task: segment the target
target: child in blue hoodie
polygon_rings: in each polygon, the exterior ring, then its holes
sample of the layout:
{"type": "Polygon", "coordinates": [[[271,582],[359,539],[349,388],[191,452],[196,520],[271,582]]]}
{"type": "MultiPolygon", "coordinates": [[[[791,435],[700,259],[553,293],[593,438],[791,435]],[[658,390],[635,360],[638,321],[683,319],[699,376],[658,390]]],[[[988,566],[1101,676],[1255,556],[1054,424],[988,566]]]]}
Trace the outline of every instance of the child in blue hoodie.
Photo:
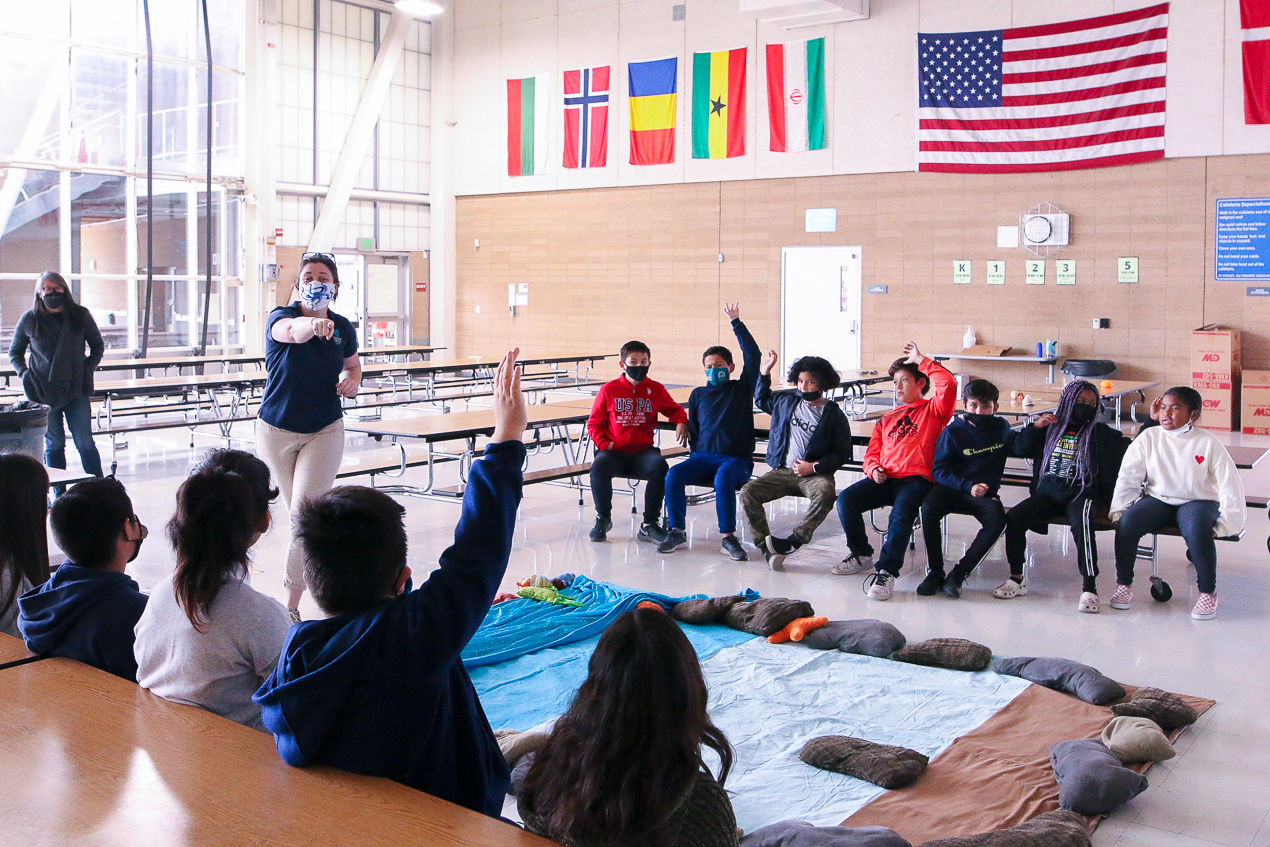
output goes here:
{"type": "Polygon", "coordinates": [[[297,511],[294,530],[305,552],[305,577],[316,601],[328,618],[293,625],[276,668],[254,697],[282,758],[294,767],[320,763],[363,774],[385,777],[487,815],[499,817],[510,780],[509,770],[459,655],[488,613],[507,566],[522,489],[526,411],[513,349],[504,359],[495,378],[495,430],[483,457],[472,465],[453,544],[440,555],[439,566],[417,590],[408,591],[407,541],[402,519],[405,510],[387,495],[369,488],[343,485],[304,502],[297,511]]]}
{"type": "Polygon", "coordinates": [[[1014,433],[1006,420],[995,415],[1000,392],[991,381],[976,379],[967,384],[963,400],[966,414],[953,420],[939,436],[933,463],[935,485],[920,507],[929,571],[915,593],[929,597],[941,589],[950,597],[959,598],[962,584],[1000,537],[1006,526],[1005,511],[998,494],[1006,459],[1013,451],[1014,433]],[[981,529],[951,573],[945,576],[942,548],[941,521],[949,513],[972,515],[980,522],[981,529]]]}
{"type": "Polygon", "coordinates": [[[138,668],[133,651],[135,626],[148,601],[134,580],[125,575],[125,566],[136,558],[148,531],[139,521],[124,486],[112,477],[81,481],[55,502],[49,518],[55,539],[68,558],[47,582],[19,597],[18,627],[30,652],[74,659],[135,682],[138,668]]]}

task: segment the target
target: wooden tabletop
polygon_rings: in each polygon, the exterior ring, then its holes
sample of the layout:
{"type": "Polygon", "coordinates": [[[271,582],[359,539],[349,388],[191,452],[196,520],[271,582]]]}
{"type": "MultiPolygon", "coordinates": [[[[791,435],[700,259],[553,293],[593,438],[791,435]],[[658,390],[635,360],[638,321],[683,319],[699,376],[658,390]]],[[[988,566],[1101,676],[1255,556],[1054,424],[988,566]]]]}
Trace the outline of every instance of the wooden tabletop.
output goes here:
{"type": "Polygon", "coordinates": [[[1270,450],[1260,447],[1236,445],[1225,447],[1238,469],[1246,470],[1253,469],[1265,456],[1270,450]]]}
{"type": "Polygon", "coordinates": [[[93,397],[133,395],[151,395],[180,392],[187,389],[195,389],[205,387],[223,387],[247,385],[264,383],[267,378],[266,372],[262,370],[254,372],[205,375],[183,375],[168,377],[153,377],[110,380],[96,380],[93,397]]]}
{"type": "MultiPolygon", "coordinates": [[[[377,421],[362,422],[346,420],[345,430],[373,435],[419,439],[434,442],[492,434],[495,424],[494,413],[492,408],[446,414],[410,415],[377,421]]],[[[589,415],[589,409],[563,403],[531,404],[527,407],[529,428],[584,422],[589,415]]]]}
{"type": "Polygon", "coordinates": [[[120,678],[70,660],[50,659],[0,671],[0,843],[15,845],[82,845],[112,843],[135,845],[303,845],[334,844],[381,845],[551,845],[517,828],[384,779],[356,775],[325,767],[291,768],[278,757],[272,737],[191,706],[171,704],[120,678]]]}
{"type": "Polygon", "coordinates": [[[70,485],[93,478],[92,474],[80,471],[52,468],[46,466],[45,470],[48,474],[50,485],[58,486],[56,485],[65,486],[70,485]]]}
{"type": "Polygon", "coordinates": [[[16,637],[0,633],[0,664],[6,663],[26,658],[32,655],[26,648],[22,640],[16,637]]]}

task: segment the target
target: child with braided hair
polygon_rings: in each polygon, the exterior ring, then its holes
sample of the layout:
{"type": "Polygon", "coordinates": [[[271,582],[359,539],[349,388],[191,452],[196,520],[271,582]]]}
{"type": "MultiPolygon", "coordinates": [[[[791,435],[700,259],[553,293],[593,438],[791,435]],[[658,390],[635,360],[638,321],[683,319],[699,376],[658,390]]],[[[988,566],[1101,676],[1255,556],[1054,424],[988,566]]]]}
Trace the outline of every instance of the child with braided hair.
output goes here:
{"type": "Polygon", "coordinates": [[[1100,611],[1096,582],[1098,573],[1096,545],[1091,523],[1094,514],[1105,515],[1112,498],[1119,469],[1130,440],[1115,428],[1096,421],[1100,400],[1096,387],[1085,380],[1076,380],[1064,387],[1056,412],[1043,414],[1019,433],[1015,442],[1015,454],[1033,461],[1031,495],[1008,511],[1005,535],[1010,578],[993,592],[997,598],[1008,599],[1028,593],[1024,569],[1027,530],[1046,531],[1048,519],[1066,514],[1076,547],[1078,567],[1084,582],[1077,610],[1093,614],[1100,611]]]}

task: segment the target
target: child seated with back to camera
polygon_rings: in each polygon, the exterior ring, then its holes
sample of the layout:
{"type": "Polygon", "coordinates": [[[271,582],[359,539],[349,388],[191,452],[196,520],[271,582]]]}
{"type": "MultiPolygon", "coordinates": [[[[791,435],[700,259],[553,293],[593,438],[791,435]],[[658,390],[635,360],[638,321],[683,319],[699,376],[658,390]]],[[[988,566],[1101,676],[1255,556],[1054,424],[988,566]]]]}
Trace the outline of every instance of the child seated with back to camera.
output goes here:
{"type": "Polygon", "coordinates": [[[934,487],[923,502],[920,513],[928,561],[928,574],[916,590],[917,595],[930,596],[941,590],[950,597],[958,599],[963,584],[1001,536],[1006,526],[1005,510],[999,498],[999,490],[1006,459],[1012,454],[1014,434],[1007,420],[996,416],[1000,390],[988,380],[976,379],[967,383],[963,400],[966,414],[954,418],[938,437],[933,464],[934,487]],[[980,529],[951,573],[946,575],[943,556],[941,522],[947,514],[971,515],[980,523],[980,529]]]}

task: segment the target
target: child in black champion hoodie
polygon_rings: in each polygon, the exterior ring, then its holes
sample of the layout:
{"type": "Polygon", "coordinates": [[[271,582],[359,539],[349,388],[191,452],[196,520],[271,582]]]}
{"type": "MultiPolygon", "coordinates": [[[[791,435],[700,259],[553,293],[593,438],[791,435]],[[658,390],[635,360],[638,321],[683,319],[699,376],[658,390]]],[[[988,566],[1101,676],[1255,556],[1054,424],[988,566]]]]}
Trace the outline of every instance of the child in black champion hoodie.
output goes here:
{"type": "Polygon", "coordinates": [[[998,540],[1006,526],[1005,510],[999,498],[999,489],[1006,459],[1013,451],[1014,433],[1005,419],[995,416],[1000,391],[989,380],[977,379],[967,383],[963,400],[966,414],[953,420],[939,436],[934,457],[933,474],[936,484],[922,504],[921,516],[929,569],[926,577],[916,590],[919,595],[930,596],[942,589],[949,597],[958,598],[962,584],[998,540]],[[941,521],[949,513],[973,515],[982,528],[951,573],[945,576],[942,548],[941,521]]]}

